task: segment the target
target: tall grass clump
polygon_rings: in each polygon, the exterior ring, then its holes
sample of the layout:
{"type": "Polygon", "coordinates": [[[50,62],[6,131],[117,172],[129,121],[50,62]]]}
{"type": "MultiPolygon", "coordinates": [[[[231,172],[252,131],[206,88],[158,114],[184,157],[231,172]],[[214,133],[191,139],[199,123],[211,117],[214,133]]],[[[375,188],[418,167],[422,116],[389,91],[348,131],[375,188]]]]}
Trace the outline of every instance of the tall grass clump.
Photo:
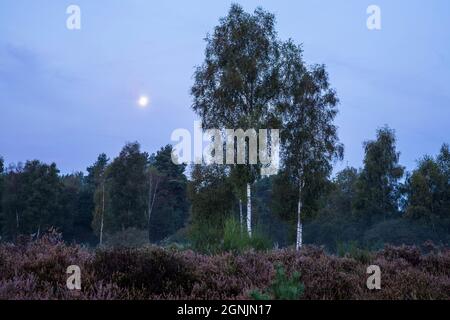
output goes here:
{"type": "Polygon", "coordinates": [[[348,242],[338,242],[337,245],[337,252],[338,256],[342,257],[346,257],[354,259],[362,263],[368,263],[373,259],[372,255],[369,250],[360,247],[356,241],[350,241],[348,242]]]}
{"type": "Polygon", "coordinates": [[[295,271],[290,277],[287,275],[285,270],[279,263],[276,267],[276,271],[275,278],[272,283],[265,292],[261,292],[257,290],[255,290],[250,293],[250,297],[256,300],[268,300],[272,299],[279,300],[296,300],[300,299],[304,292],[304,286],[300,279],[300,273],[295,271]]]}
{"type": "Polygon", "coordinates": [[[232,218],[226,220],[224,230],[223,243],[222,247],[224,251],[228,251],[240,253],[248,250],[253,249],[258,251],[262,251],[267,250],[271,248],[271,241],[260,232],[257,230],[254,231],[251,237],[250,237],[245,229],[240,224],[236,219],[232,218]]]}

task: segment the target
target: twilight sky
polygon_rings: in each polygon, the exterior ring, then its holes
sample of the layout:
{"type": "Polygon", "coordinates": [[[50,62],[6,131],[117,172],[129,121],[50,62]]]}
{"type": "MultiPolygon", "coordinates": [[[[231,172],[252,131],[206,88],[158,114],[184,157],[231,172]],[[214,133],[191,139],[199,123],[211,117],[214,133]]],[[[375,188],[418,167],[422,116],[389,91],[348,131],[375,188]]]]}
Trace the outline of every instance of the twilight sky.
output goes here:
{"type": "Polygon", "coordinates": [[[349,165],[360,167],[363,155],[362,141],[373,138],[378,127],[387,124],[396,130],[401,163],[412,169],[417,159],[425,154],[437,154],[442,143],[450,140],[450,2],[446,0],[370,0],[234,1],[70,0],[0,0],[0,153],[8,163],[36,159],[46,162],[56,162],[63,173],[83,170],[94,161],[101,151],[114,158],[126,141],[139,141],[146,151],[153,152],[169,142],[173,129],[181,128],[192,129],[196,117],[190,109],[191,99],[189,92],[195,66],[202,63],[205,44],[203,39],[227,12],[232,2],[240,3],[249,12],[260,6],[276,14],[278,33],[282,39],[292,38],[296,43],[303,43],[306,63],[326,63],[334,87],[341,101],[337,121],[341,140],[345,145],[345,159],[337,168],[349,165]],[[371,3],[381,7],[382,27],[381,31],[369,31],[366,26],[366,9],[371,3]],[[67,30],[66,25],[66,9],[71,3],[81,7],[81,30],[67,30]],[[150,102],[148,108],[142,110],[137,103],[140,95],[148,95],[150,102]]]}

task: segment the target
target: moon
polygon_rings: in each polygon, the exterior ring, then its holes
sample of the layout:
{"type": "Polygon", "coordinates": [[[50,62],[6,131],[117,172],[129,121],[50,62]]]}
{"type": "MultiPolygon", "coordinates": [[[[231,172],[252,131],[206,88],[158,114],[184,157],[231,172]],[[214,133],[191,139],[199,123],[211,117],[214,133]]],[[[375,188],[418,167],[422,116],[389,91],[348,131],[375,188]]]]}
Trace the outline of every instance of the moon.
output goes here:
{"type": "Polygon", "coordinates": [[[146,108],[148,106],[149,102],[149,98],[147,96],[143,95],[141,96],[140,96],[137,102],[140,107],[142,108],[146,108]]]}

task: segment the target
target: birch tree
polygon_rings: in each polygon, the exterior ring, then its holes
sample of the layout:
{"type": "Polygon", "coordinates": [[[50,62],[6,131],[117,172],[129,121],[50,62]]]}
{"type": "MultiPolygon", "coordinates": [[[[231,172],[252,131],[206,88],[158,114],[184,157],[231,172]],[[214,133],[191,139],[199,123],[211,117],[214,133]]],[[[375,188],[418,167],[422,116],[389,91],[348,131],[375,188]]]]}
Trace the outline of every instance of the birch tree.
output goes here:
{"type": "Polygon", "coordinates": [[[307,184],[320,177],[328,176],[332,170],[332,162],[343,157],[343,147],[339,142],[337,134],[337,128],[334,124],[338,101],[335,91],[330,88],[327,73],[323,65],[306,66],[302,60],[302,48],[289,41],[282,46],[283,73],[283,87],[284,93],[279,105],[280,115],[283,124],[282,139],[282,161],[288,175],[297,188],[296,237],[296,250],[300,249],[302,245],[303,227],[303,205],[307,184]]]}
{"type": "MultiPolygon", "coordinates": [[[[191,91],[194,101],[192,107],[195,112],[201,117],[203,129],[253,129],[257,130],[266,126],[275,105],[275,99],[280,93],[278,80],[279,68],[279,45],[275,29],[275,17],[258,7],[253,14],[245,13],[241,6],[234,4],[231,8],[227,16],[221,19],[219,24],[212,33],[206,37],[205,61],[195,72],[195,82],[191,91]]],[[[246,165],[247,229],[251,235],[251,185],[258,177],[258,165],[246,165]]]]}
{"type": "Polygon", "coordinates": [[[99,244],[102,245],[103,241],[105,219],[106,201],[106,172],[108,165],[109,160],[105,153],[101,153],[98,157],[96,162],[91,166],[87,168],[88,174],[88,183],[93,186],[94,190],[93,192],[94,198],[94,206],[93,219],[92,226],[99,238],[99,244]]]}
{"type": "Polygon", "coordinates": [[[148,207],[147,211],[148,217],[148,229],[149,241],[151,241],[151,217],[154,206],[156,201],[156,197],[159,190],[159,186],[161,179],[161,177],[156,168],[152,167],[149,167],[148,170],[149,187],[148,190],[148,207]]]}

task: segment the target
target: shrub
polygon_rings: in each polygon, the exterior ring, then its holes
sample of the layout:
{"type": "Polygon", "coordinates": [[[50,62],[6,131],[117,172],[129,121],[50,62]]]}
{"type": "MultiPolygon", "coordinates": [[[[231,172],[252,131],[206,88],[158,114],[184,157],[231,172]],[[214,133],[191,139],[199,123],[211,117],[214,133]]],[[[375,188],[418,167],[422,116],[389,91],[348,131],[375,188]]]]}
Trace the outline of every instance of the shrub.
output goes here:
{"type": "Polygon", "coordinates": [[[217,226],[207,223],[203,224],[195,223],[190,226],[188,232],[188,237],[191,244],[192,248],[199,252],[211,254],[216,253],[220,250],[221,235],[221,230],[217,228],[217,226]]]}
{"type": "Polygon", "coordinates": [[[188,240],[189,234],[189,229],[186,227],[178,230],[172,235],[164,239],[159,243],[161,246],[168,247],[184,248],[188,248],[190,244],[188,240]]]}
{"type": "Polygon", "coordinates": [[[117,232],[113,234],[106,234],[104,244],[107,247],[126,247],[135,248],[144,246],[149,244],[149,236],[147,230],[141,230],[134,228],[128,228],[124,230],[117,232]]]}
{"type": "Polygon", "coordinates": [[[92,264],[93,270],[97,278],[115,283],[119,287],[128,290],[135,298],[148,298],[152,295],[162,295],[169,292],[173,293],[182,294],[188,293],[191,289],[194,278],[190,269],[172,252],[156,247],[137,249],[126,248],[98,251],[92,264]]]}
{"type": "Polygon", "coordinates": [[[276,273],[275,278],[273,282],[265,293],[261,293],[260,291],[256,290],[251,292],[250,295],[253,299],[260,300],[267,300],[271,299],[282,300],[296,300],[300,298],[303,294],[304,290],[304,285],[300,281],[300,273],[294,272],[289,278],[284,269],[280,264],[276,268],[276,273]]]}
{"type": "Polygon", "coordinates": [[[239,222],[232,218],[225,222],[224,234],[224,238],[222,247],[224,251],[241,252],[251,249],[259,250],[260,251],[270,249],[271,243],[269,239],[263,235],[258,231],[253,232],[252,237],[249,237],[247,231],[243,229],[239,222]]]}
{"type": "Polygon", "coordinates": [[[372,260],[372,256],[369,250],[365,249],[361,249],[358,245],[358,243],[354,241],[349,241],[351,242],[338,242],[337,245],[337,250],[338,256],[343,257],[348,257],[356,260],[364,264],[367,264],[372,260]]]}
{"type": "Polygon", "coordinates": [[[249,249],[250,241],[247,232],[243,230],[242,226],[233,218],[225,222],[223,245],[223,249],[226,251],[241,251],[249,249]]]}

